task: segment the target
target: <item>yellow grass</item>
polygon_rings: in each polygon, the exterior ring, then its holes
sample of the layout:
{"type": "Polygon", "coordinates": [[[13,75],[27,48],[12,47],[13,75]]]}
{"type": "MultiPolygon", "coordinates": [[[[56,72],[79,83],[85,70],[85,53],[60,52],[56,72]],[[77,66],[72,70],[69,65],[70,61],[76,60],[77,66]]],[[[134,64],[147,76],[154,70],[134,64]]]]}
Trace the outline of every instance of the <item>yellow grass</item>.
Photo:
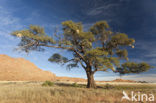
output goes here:
{"type": "Polygon", "coordinates": [[[124,90],[128,93],[133,90],[134,91],[139,91],[145,93],[154,93],[152,94],[156,95],[156,85],[154,84],[139,84],[131,86],[132,85],[121,85],[123,84],[117,85],[113,85],[114,88],[112,89],[104,89],[105,86],[103,85],[99,86],[102,88],[94,89],[87,89],[82,86],[83,87],[72,87],[72,85],[66,86],[68,85],[55,85],[52,87],[43,87],[40,82],[1,82],[0,85],[0,103],[132,103],[127,101],[121,102],[121,97],[123,96],[122,91],[124,90]]]}

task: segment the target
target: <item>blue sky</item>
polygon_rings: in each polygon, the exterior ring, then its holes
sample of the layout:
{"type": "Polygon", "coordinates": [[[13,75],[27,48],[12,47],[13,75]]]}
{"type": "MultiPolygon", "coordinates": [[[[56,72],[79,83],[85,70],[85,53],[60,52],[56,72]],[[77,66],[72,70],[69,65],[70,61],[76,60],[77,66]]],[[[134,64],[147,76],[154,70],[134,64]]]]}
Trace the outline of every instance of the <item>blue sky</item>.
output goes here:
{"type": "MultiPolygon", "coordinates": [[[[20,40],[9,35],[12,31],[16,30],[20,30],[26,28],[31,24],[39,25],[45,28],[47,34],[52,35],[55,27],[60,27],[61,22],[68,20],[72,20],[77,22],[82,21],[86,29],[91,25],[97,21],[102,20],[107,20],[110,25],[114,31],[124,32],[130,37],[135,38],[136,42],[134,49],[129,49],[129,55],[130,61],[134,61],[139,62],[144,61],[156,67],[156,34],[156,0],[0,0],[0,54],[6,54],[12,57],[22,57],[32,62],[42,69],[51,71],[58,76],[65,76],[86,78],[85,71],[81,68],[77,68],[70,71],[66,70],[66,66],[61,66],[57,64],[48,62],[48,58],[54,53],[58,52],[62,54],[62,55],[66,55],[71,56],[68,52],[60,50],[54,49],[48,49],[44,52],[31,52],[30,54],[20,53],[14,50],[20,40]]],[[[145,73],[142,73],[138,75],[128,75],[121,77],[124,79],[131,79],[152,81],[156,81],[156,70],[153,69],[145,73]]],[[[119,78],[118,74],[115,74],[111,72],[98,72],[94,75],[96,80],[110,80],[114,79],[119,78]]]]}

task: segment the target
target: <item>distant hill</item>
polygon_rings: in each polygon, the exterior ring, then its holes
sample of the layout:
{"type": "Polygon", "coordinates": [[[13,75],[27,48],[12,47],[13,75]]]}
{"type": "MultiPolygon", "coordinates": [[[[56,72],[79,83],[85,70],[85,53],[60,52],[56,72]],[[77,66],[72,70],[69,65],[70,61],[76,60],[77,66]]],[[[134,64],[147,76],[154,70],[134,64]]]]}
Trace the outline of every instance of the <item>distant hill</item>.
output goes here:
{"type": "Polygon", "coordinates": [[[111,82],[135,82],[137,81],[129,80],[120,79],[116,79],[111,82]]]}
{"type": "Polygon", "coordinates": [[[0,80],[3,81],[38,81],[53,80],[51,81],[55,80],[56,77],[55,74],[52,73],[48,71],[44,71],[40,69],[35,65],[29,61],[24,59],[25,58],[13,58],[6,55],[0,55],[0,80]]]}
{"type": "Polygon", "coordinates": [[[80,78],[67,77],[56,77],[56,81],[65,81],[66,82],[70,81],[75,82],[86,82],[86,79],[80,78]]]}
{"type": "MultiPolygon", "coordinates": [[[[25,58],[13,58],[9,56],[0,54],[0,81],[44,81],[48,80],[53,81],[58,81],[69,82],[67,81],[76,82],[86,82],[86,79],[81,78],[65,77],[57,77],[54,73],[47,71],[45,71],[39,68],[34,64],[29,61],[24,59],[25,58]]],[[[119,79],[115,79],[117,80],[109,81],[96,81],[99,82],[134,82],[136,81],[129,80],[119,79]]]]}

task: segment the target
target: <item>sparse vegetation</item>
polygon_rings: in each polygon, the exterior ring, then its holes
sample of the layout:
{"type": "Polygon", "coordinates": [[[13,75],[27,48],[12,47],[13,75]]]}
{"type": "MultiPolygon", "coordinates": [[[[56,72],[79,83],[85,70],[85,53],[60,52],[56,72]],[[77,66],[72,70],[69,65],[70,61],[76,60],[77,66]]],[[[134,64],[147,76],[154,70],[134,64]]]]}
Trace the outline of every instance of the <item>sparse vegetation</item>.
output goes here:
{"type": "Polygon", "coordinates": [[[138,81],[138,83],[149,83],[146,81],[138,81]]]}
{"type": "Polygon", "coordinates": [[[107,84],[103,87],[106,89],[113,89],[115,87],[113,85],[107,84]]]}
{"type": "MultiPolygon", "coordinates": [[[[53,86],[53,88],[49,87],[50,86],[44,87],[40,85],[43,83],[39,82],[20,82],[14,83],[8,82],[2,83],[1,81],[0,86],[0,103],[121,103],[121,97],[123,96],[122,91],[124,90],[128,93],[130,93],[132,91],[139,91],[143,93],[154,93],[152,94],[156,95],[156,84],[132,84],[128,85],[122,84],[114,84],[98,85],[99,89],[98,87],[97,89],[86,89],[84,85],[84,88],[74,87],[73,88],[72,84],[68,86],[62,84],[53,86]],[[110,87],[110,85],[114,87],[115,88],[109,89],[100,88],[101,87],[110,87]]],[[[130,103],[132,102],[124,101],[124,103],[130,103]]]]}
{"type": "Polygon", "coordinates": [[[46,81],[41,85],[44,86],[54,86],[54,83],[50,81],[46,81]]]}

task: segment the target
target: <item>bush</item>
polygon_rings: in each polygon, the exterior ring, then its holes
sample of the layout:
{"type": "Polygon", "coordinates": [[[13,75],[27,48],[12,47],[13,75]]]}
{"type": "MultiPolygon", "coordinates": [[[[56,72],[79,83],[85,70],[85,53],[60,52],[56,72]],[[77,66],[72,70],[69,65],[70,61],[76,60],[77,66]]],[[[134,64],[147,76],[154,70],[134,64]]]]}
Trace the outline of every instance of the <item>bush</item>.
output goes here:
{"type": "Polygon", "coordinates": [[[41,85],[44,86],[53,86],[54,84],[54,83],[50,81],[46,81],[41,85]]]}
{"type": "Polygon", "coordinates": [[[104,89],[113,89],[115,87],[113,85],[107,84],[104,86],[104,89]]]}
{"type": "Polygon", "coordinates": [[[149,83],[146,81],[138,81],[138,83],[149,83]]]}
{"type": "Polygon", "coordinates": [[[80,86],[76,83],[73,83],[72,86],[74,87],[78,87],[80,86]]]}

